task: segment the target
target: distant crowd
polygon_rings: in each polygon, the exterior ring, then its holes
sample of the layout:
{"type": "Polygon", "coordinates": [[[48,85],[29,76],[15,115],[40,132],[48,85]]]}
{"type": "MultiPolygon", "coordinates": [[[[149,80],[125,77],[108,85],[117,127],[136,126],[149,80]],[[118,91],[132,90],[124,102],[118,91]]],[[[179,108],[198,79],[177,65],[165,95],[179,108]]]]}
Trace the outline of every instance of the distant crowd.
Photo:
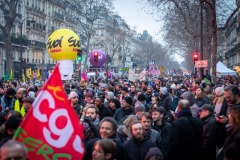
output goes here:
{"type": "MultiPolygon", "coordinates": [[[[92,78],[88,81],[82,80],[78,81],[74,80],[63,82],[63,86],[71,106],[74,110],[84,128],[84,137],[83,141],[85,146],[84,160],[191,160],[240,160],[240,82],[238,77],[227,76],[222,78],[218,78],[217,83],[213,84],[210,80],[202,80],[198,78],[190,77],[176,77],[162,78],[151,77],[144,81],[138,81],[132,82],[125,78],[111,79],[96,79],[92,78]]],[[[21,122],[27,114],[33,103],[42,89],[45,82],[37,80],[24,83],[16,81],[8,82],[1,82],[0,88],[0,159],[28,159],[27,150],[25,146],[12,138],[21,122]]]]}

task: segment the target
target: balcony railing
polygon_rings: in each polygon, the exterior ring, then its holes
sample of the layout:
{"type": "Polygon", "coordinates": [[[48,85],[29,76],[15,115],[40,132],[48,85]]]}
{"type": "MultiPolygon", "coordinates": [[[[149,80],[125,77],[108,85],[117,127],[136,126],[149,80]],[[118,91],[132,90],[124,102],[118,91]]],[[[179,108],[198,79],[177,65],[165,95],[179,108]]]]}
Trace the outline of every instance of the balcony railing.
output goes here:
{"type": "Polygon", "coordinates": [[[34,40],[29,40],[28,42],[29,46],[31,46],[37,48],[43,49],[46,48],[46,43],[34,40]]]}
{"type": "MultiPolygon", "coordinates": [[[[21,38],[19,38],[11,37],[12,44],[22,45],[21,44],[21,38]]],[[[26,39],[22,39],[22,44],[23,46],[27,46],[28,44],[28,40],[26,39]]],[[[5,39],[6,38],[2,35],[0,35],[0,42],[3,42],[4,44],[5,39]]]]}
{"type": "Polygon", "coordinates": [[[225,53],[225,58],[227,59],[236,54],[237,52],[240,48],[240,43],[237,44],[237,45],[225,53]]]}

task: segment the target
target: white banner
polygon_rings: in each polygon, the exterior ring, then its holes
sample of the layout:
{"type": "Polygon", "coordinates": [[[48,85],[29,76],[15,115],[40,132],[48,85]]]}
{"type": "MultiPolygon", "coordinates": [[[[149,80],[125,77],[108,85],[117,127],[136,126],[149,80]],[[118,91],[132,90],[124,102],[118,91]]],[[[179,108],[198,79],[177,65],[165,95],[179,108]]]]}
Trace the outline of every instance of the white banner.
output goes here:
{"type": "Polygon", "coordinates": [[[146,75],[146,71],[144,70],[139,74],[135,74],[135,72],[133,70],[129,69],[129,78],[128,76],[129,81],[131,81],[135,82],[136,80],[140,80],[141,81],[146,80],[146,76],[144,75],[146,75]]]}

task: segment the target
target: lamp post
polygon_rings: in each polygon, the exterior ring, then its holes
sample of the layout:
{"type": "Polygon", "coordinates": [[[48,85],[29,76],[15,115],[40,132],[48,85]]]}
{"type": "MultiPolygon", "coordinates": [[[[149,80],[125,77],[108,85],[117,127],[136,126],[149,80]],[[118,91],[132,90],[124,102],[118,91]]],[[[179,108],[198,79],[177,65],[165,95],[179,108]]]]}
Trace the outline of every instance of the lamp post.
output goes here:
{"type": "Polygon", "coordinates": [[[21,43],[20,54],[20,78],[21,82],[23,80],[22,77],[23,72],[22,74],[23,62],[23,54],[22,56],[23,52],[22,54],[23,50],[22,51],[23,43],[23,22],[24,24],[25,20],[30,19],[32,19],[31,23],[35,23],[35,22],[32,17],[27,17],[23,19],[22,22],[19,22],[21,26],[21,38],[20,45],[21,43]]]}

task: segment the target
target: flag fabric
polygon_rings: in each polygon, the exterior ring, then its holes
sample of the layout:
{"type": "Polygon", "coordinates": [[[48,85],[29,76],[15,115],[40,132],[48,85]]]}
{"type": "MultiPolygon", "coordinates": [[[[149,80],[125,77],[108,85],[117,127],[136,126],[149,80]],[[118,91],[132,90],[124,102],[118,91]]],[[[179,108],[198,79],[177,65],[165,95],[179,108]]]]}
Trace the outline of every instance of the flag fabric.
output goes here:
{"type": "Polygon", "coordinates": [[[11,68],[10,73],[10,75],[9,80],[12,81],[13,79],[13,72],[11,68]]]}
{"type": "Polygon", "coordinates": [[[41,79],[41,77],[40,68],[38,68],[37,76],[40,81],[41,79]]]}
{"type": "Polygon", "coordinates": [[[28,77],[31,81],[32,72],[31,67],[28,72],[28,77]]]}
{"type": "Polygon", "coordinates": [[[26,82],[26,78],[23,72],[22,75],[22,81],[25,82],[26,82]]]}
{"type": "Polygon", "coordinates": [[[83,128],[74,110],[71,106],[67,98],[67,96],[63,88],[60,74],[59,69],[59,62],[55,68],[51,76],[46,83],[39,93],[32,106],[24,118],[22,122],[14,135],[14,139],[15,139],[21,142],[27,147],[29,159],[40,159],[44,160],[53,159],[82,159],[84,151],[84,146],[81,139],[83,138],[83,128]]]}
{"type": "Polygon", "coordinates": [[[8,79],[9,81],[9,74],[7,70],[5,72],[4,79],[5,83],[8,79]]]}
{"type": "Polygon", "coordinates": [[[83,68],[81,75],[81,78],[85,80],[86,81],[88,81],[87,75],[86,74],[83,68]]]}
{"type": "Polygon", "coordinates": [[[33,70],[32,73],[32,78],[34,79],[38,78],[37,77],[35,70],[33,70]]]}

